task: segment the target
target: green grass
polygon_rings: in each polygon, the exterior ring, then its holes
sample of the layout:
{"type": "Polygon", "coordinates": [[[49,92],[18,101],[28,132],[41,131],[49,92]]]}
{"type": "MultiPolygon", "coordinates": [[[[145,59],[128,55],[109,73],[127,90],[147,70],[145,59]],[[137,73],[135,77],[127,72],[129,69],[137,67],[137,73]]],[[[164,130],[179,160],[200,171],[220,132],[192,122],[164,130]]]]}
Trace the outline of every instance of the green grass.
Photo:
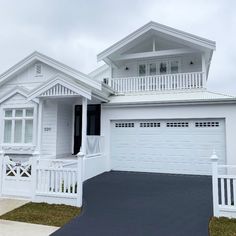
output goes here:
{"type": "Polygon", "coordinates": [[[62,226],[76,216],[80,214],[81,210],[80,208],[66,205],[53,204],[41,203],[28,203],[24,205],[1,216],[0,215],[0,219],[15,221],[25,222],[29,223],[46,225],[55,226],[61,227],[62,226]]]}
{"type": "Polygon", "coordinates": [[[217,218],[213,217],[210,221],[209,226],[209,230],[210,236],[236,236],[236,219],[231,219],[223,217],[217,218]]]}

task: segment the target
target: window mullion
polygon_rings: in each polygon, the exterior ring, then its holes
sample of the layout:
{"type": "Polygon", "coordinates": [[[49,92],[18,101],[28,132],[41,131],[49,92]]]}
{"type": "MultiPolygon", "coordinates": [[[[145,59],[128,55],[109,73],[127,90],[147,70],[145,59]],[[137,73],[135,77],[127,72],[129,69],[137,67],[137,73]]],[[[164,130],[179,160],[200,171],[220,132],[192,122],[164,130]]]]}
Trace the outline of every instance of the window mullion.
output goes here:
{"type": "Polygon", "coordinates": [[[15,119],[12,119],[12,124],[11,137],[11,143],[14,143],[14,135],[15,131],[14,133],[15,129],[15,119]]]}
{"type": "Polygon", "coordinates": [[[25,119],[22,119],[22,134],[21,143],[25,143],[25,119]]]}

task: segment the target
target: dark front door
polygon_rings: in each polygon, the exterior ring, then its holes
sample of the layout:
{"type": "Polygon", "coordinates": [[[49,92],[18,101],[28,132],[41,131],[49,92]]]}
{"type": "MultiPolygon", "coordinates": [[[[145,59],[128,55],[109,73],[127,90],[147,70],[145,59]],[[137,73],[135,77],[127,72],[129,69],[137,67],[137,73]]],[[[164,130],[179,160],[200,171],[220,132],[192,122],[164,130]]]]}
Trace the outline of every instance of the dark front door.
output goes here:
{"type": "MultiPolygon", "coordinates": [[[[88,105],[87,110],[87,135],[100,135],[100,124],[101,108],[100,104],[96,105],[88,105]]],[[[74,136],[74,154],[76,154],[79,152],[81,144],[82,126],[82,105],[76,105],[75,108],[74,136]]]]}

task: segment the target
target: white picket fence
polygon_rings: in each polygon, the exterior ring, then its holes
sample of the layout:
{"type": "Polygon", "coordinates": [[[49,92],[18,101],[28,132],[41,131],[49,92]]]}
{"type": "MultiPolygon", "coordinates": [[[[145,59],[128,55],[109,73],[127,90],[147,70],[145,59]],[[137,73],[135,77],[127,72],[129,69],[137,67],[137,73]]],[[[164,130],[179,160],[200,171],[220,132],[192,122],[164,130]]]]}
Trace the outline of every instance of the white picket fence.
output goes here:
{"type": "Polygon", "coordinates": [[[83,158],[79,157],[73,160],[63,159],[41,159],[35,155],[25,162],[17,162],[12,160],[7,156],[3,155],[0,159],[0,195],[14,197],[22,197],[30,199],[34,202],[42,202],[71,205],[81,207],[82,205],[83,168],[83,158]]]}
{"type": "Polygon", "coordinates": [[[73,205],[78,207],[82,206],[83,182],[84,181],[93,177],[106,171],[106,159],[103,152],[103,137],[99,136],[87,136],[87,145],[86,154],[79,154],[83,155],[72,158],[57,158],[54,156],[41,156],[35,152],[32,157],[25,157],[25,161],[14,161],[8,156],[3,153],[0,153],[0,196],[21,197],[30,199],[35,202],[45,202],[49,203],[73,205]]]}
{"type": "Polygon", "coordinates": [[[163,75],[141,76],[131,77],[111,78],[109,81],[109,85],[118,93],[130,93],[150,91],[161,91],[176,90],[197,89],[201,89],[206,87],[206,78],[203,72],[192,72],[190,73],[185,73],[169,74],[163,75]]]}
{"type": "Polygon", "coordinates": [[[214,153],[211,158],[212,162],[212,184],[213,202],[213,206],[214,216],[219,217],[223,216],[231,218],[236,218],[236,165],[219,165],[218,162],[218,157],[214,153]]]}
{"type": "MultiPolygon", "coordinates": [[[[82,164],[83,162],[81,158],[76,159],[78,160],[56,159],[44,159],[36,160],[36,172],[32,180],[35,184],[35,192],[33,198],[36,202],[60,203],[77,206],[82,206],[82,185],[83,181],[82,164]]],[[[34,170],[34,166],[32,169],[34,170]]]]}

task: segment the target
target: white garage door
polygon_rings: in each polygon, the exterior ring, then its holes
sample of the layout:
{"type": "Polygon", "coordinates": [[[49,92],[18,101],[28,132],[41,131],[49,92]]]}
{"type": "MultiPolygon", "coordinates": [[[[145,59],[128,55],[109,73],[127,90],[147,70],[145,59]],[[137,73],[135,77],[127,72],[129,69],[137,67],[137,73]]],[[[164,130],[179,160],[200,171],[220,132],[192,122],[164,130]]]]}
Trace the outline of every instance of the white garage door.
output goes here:
{"type": "Polygon", "coordinates": [[[111,150],[112,170],[137,171],[167,173],[190,174],[201,174],[206,175],[211,173],[211,168],[210,157],[214,149],[219,157],[221,163],[225,163],[225,127],[223,119],[207,119],[203,120],[137,120],[111,121],[111,150]]]}

